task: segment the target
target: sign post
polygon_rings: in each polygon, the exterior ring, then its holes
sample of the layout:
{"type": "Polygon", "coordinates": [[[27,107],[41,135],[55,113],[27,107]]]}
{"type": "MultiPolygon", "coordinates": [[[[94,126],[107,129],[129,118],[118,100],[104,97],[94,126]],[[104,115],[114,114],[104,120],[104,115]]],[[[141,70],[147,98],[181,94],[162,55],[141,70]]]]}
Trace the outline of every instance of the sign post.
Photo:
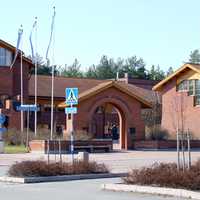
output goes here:
{"type": "Polygon", "coordinates": [[[21,112],[26,111],[27,113],[27,126],[26,141],[26,147],[30,146],[29,145],[29,114],[32,110],[32,112],[36,112],[40,109],[36,106],[38,105],[32,104],[22,104],[24,105],[17,106],[17,111],[23,111],[21,112]]]}
{"type": "Polygon", "coordinates": [[[72,163],[74,160],[74,131],[73,120],[74,120],[72,115],[77,113],[77,108],[75,107],[73,107],[73,105],[77,105],[78,103],[78,88],[66,88],[66,105],[70,105],[70,107],[65,108],[65,112],[67,116],[67,121],[70,113],[71,117],[71,123],[70,140],[70,151],[72,158],[72,163]]]}
{"type": "Polygon", "coordinates": [[[0,108],[0,153],[4,153],[4,147],[3,134],[6,130],[6,128],[3,128],[3,125],[6,119],[5,115],[2,114],[2,110],[0,108]]]}

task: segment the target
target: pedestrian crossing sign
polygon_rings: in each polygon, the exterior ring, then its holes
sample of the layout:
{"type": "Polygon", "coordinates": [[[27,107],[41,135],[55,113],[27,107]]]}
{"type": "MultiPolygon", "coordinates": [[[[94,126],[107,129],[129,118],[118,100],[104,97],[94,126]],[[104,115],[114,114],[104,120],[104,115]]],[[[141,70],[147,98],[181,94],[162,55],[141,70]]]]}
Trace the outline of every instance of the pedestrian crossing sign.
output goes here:
{"type": "Polygon", "coordinates": [[[78,103],[78,88],[66,88],[66,104],[69,105],[77,105],[78,103]]]}

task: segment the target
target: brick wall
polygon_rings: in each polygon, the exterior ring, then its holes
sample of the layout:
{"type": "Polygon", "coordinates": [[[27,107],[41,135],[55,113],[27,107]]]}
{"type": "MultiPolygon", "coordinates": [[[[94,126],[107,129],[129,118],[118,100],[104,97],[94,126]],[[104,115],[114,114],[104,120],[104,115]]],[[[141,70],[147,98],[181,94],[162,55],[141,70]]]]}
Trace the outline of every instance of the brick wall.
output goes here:
{"type": "Polygon", "coordinates": [[[96,95],[91,97],[88,99],[81,102],[78,106],[78,113],[75,117],[75,124],[74,122],[75,129],[83,129],[87,127],[88,127],[89,131],[91,130],[91,125],[90,123],[96,108],[104,103],[110,103],[114,105],[119,111],[121,114],[123,123],[122,124],[123,133],[122,138],[122,144],[123,148],[131,148],[132,144],[131,136],[129,132],[129,129],[134,127],[136,129],[136,133],[135,138],[137,140],[144,139],[144,123],[142,119],[141,118],[141,103],[137,100],[124,93],[113,87],[107,89],[96,95]]]}
{"type": "Polygon", "coordinates": [[[173,79],[163,86],[162,95],[162,121],[161,123],[163,128],[167,129],[171,135],[171,138],[175,139],[176,135],[176,131],[177,123],[180,130],[181,129],[185,130],[189,129],[192,133],[194,139],[199,138],[200,138],[200,106],[194,106],[194,97],[192,96],[188,96],[187,92],[177,92],[176,89],[176,78],[173,78],[173,79]]]}
{"type": "MultiPolygon", "coordinates": [[[[12,104],[14,100],[15,102],[17,94],[18,95],[20,95],[21,91],[20,86],[20,80],[21,76],[20,69],[20,58],[18,58],[15,63],[12,69],[11,70],[9,66],[5,67],[0,67],[0,95],[8,95],[11,100],[11,105],[10,109],[6,110],[4,107],[2,111],[8,118],[9,122],[9,127],[7,128],[13,128],[20,129],[20,113],[15,111],[14,110],[12,104]]],[[[28,62],[23,62],[23,88],[24,102],[25,104],[28,100],[28,94],[29,78],[30,74],[29,73],[30,64],[26,63],[28,62]]]]}

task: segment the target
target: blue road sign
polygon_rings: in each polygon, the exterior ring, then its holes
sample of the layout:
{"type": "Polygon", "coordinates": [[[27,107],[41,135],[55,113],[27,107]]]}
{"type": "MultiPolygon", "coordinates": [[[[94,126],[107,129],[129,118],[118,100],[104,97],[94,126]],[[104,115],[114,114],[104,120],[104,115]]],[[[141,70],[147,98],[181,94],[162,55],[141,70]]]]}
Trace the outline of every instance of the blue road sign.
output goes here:
{"type": "Polygon", "coordinates": [[[69,107],[65,108],[65,114],[76,114],[77,112],[77,107],[69,107]]]}
{"type": "Polygon", "coordinates": [[[5,115],[1,114],[0,115],[0,124],[3,124],[4,123],[6,119],[5,115]]]}
{"type": "Polygon", "coordinates": [[[66,104],[69,105],[77,105],[78,103],[78,88],[66,88],[66,104]]]}
{"type": "Polygon", "coordinates": [[[17,111],[37,111],[40,109],[36,106],[38,105],[30,104],[25,104],[23,105],[17,106],[17,111]]]}

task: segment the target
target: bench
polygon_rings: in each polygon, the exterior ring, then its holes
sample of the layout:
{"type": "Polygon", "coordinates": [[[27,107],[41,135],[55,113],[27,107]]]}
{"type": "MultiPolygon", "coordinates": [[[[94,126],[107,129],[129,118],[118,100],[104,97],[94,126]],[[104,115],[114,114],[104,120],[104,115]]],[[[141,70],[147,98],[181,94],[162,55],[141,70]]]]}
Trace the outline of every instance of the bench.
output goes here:
{"type": "Polygon", "coordinates": [[[86,150],[88,152],[95,152],[95,150],[104,150],[106,152],[110,152],[112,150],[112,146],[110,145],[75,145],[74,148],[75,152],[77,150],[86,150]]]}

